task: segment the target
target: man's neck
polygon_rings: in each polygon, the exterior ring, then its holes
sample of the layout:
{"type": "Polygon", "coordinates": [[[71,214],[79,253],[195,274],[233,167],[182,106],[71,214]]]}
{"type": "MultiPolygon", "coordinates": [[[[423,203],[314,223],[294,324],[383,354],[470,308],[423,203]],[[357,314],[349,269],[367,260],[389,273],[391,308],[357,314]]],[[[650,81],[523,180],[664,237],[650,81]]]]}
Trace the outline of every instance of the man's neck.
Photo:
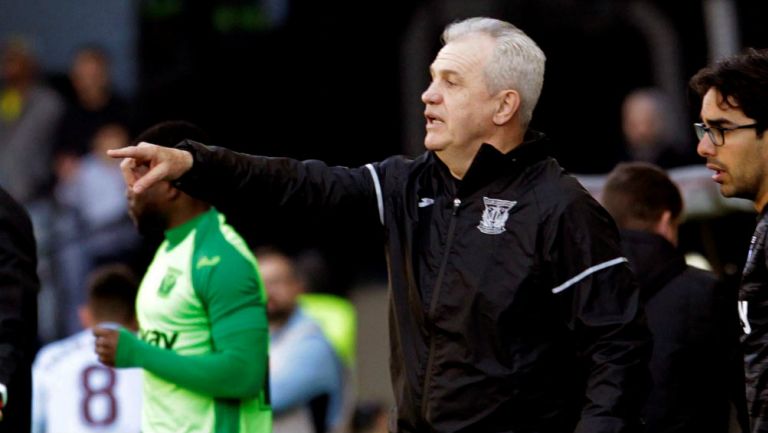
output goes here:
{"type": "Polygon", "coordinates": [[[167,230],[169,230],[182,225],[187,222],[206,212],[210,209],[210,206],[201,204],[199,205],[190,205],[171,213],[169,216],[167,230]]]}
{"type": "Polygon", "coordinates": [[[505,154],[517,148],[523,142],[524,130],[517,133],[511,133],[504,137],[498,137],[470,145],[464,148],[454,149],[435,152],[437,157],[447,166],[452,176],[459,180],[463,179],[477,154],[483,143],[487,143],[505,154]]]}
{"type": "Polygon", "coordinates": [[[762,213],[765,208],[766,204],[768,204],[768,197],[762,197],[760,198],[754,202],[754,207],[756,211],[758,214],[762,213]]]}
{"type": "Polygon", "coordinates": [[[436,156],[447,166],[452,176],[459,180],[463,179],[480,147],[478,146],[470,151],[461,151],[457,150],[449,151],[447,150],[435,152],[436,156]]]}

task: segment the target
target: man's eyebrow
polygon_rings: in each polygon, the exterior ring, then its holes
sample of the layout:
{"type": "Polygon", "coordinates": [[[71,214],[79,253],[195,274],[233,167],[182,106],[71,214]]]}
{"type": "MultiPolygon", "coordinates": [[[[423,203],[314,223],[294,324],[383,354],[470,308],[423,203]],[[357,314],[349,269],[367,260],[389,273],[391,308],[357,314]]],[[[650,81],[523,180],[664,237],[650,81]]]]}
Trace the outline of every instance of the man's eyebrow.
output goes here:
{"type": "Polygon", "coordinates": [[[450,69],[442,69],[437,71],[432,75],[433,77],[437,76],[441,78],[446,79],[457,81],[462,78],[462,74],[456,70],[450,69]]]}
{"type": "Polygon", "coordinates": [[[724,124],[731,124],[735,123],[728,119],[722,118],[717,118],[713,119],[701,119],[708,125],[718,127],[723,125],[724,124]]]}

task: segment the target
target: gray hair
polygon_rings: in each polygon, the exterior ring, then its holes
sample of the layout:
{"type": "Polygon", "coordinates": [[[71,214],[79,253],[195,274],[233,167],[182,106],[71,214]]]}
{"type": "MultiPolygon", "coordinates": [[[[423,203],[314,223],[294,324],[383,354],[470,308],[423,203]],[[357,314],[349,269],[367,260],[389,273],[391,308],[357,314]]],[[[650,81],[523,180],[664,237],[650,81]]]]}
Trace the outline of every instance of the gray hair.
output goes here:
{"type": "Polygon", "coordinates": [[[519,94],[521,99],[520,110],[520,118],[523,126],[527,128],[542,90],[546,56],[536,43],[521,30],[512,24],[500,20],[483,17],[475,17],[452,23],[447,26],[442,35],[444,45],[469,34],[485,34],[493,38],[496,42],[493,54],[484,71],[484,76],[488,90],[492,94],[508,89],[515,89],[519,94]]]}

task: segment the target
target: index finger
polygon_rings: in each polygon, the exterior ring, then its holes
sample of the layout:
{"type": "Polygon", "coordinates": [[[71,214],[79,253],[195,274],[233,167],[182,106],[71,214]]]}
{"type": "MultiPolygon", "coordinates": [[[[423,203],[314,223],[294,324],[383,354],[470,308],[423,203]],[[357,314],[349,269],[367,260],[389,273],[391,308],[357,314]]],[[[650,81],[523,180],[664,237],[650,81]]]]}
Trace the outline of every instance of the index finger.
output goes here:
{"type": "Polygon", "coordinates": [[[127,146],[121,148],[115,149],[111,149],[107,150],[107,155],[113,158],[146,158],[146,154],[142,153],[142,149],[137,146],[127,146]]]}

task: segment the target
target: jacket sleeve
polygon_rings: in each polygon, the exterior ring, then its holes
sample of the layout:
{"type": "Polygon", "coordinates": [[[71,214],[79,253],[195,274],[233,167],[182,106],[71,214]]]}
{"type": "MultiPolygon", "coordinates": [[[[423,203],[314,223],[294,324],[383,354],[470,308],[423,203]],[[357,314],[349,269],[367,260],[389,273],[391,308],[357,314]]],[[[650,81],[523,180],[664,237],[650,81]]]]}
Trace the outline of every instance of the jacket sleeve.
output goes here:
{"type": "Polygon", "coordinates": [[[36,272],[36,248],[31,223],[25,211],[4,191],[0,190],[0,384],[7,388],[8,403],[12,405],[8,410],[13,410],[15,406],[28,403],[30,368],[33,356],[37,325],[36,308],[36,298],[39,284],[36,272]]]}
{"type": "Polygon", "coordinates": [[[575,335],[578,351],[587,375],[585,402],[576,433],[626,433],[638,431],[640,423],[640,415],[648,390],[648,376],[647,365],[650,354],[650,337],[634,279],[620,248],[618,232],[613,221],[605,210],[589,196],[574,199],[559,217],[557,232],[552,248],[557,285],[552,289],[565,319],[575,335]]]}
{"type": "Polygon", "coordinates": [[[225,213],[246,211],[249,207],[261,209],[278,208],[285,210],[311,211],[337,215],[346,210],[357,217],[363,216],[380,220],[382,210],[381,191],[377,168],[370,164],[359,168],[331,167],[318,160],[300,161],[287,158],[275,158],[242,154],[224,148],[209,146],[187,140],[176,147],[192,153],[194,162],[192,169],[176,181],[175,185],[187,193],[209,202],[225,213]]]}

